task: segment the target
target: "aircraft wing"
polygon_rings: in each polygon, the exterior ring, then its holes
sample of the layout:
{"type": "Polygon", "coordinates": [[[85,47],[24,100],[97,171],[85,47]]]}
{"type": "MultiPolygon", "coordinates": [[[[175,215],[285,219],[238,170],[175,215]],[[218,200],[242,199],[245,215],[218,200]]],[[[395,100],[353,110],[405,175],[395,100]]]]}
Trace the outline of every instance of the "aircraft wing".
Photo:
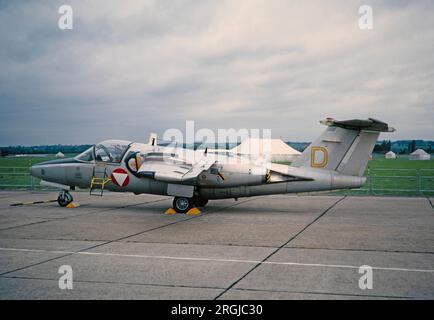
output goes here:
{"type": "Polygon", "coordinates": [[[137,174],[142,177],[146,177],[161,181],[176,183],[188,182],[192,182],[204,171],[209,169],[215,162],[215,157],[209,154],[208,155],[204,155],[197,161],[190,161],[179,158],[174,155],[169,156],[151,157],[153,156],[146,157],[144,162],[140,167],[137,174]]]}

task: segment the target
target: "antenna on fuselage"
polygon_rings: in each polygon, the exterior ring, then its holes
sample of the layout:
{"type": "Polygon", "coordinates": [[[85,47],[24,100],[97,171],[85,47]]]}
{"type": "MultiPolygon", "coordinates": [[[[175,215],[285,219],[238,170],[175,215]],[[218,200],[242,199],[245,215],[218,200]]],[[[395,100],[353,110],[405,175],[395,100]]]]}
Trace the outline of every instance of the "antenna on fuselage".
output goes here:
{"type": "Polygon", "coordinates": [[[157,145],[157,133],[150,133],[149,139],[148,141],[148,145],[155,146],[157,145]]]}

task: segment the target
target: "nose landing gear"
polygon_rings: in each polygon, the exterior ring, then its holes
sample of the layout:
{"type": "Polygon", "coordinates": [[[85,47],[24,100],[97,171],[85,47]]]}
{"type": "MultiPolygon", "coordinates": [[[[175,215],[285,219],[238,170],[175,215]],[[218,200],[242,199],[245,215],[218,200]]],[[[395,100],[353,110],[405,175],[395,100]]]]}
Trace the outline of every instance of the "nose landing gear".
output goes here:
{"type": "Polygon", "coordinates": [[[65,207],[73,201],[73,197],[72,196],[68,191],[64,190],[62,190],[61,192],[60,190],[57,201],[58,203],[61,207],[65,207]]]}

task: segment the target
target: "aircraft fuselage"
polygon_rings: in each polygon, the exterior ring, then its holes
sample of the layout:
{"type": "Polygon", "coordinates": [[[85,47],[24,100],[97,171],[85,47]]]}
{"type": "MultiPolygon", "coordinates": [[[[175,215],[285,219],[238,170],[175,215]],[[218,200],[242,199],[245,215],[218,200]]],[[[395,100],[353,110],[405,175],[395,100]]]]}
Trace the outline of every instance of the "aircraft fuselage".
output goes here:
{"type": "MultiPolygon", "coordinates": [[[[286,173],[311,177],[310,181],[282,181],[274,182],[270,181],[270,171],[263,166],[248,160],[235,158],[231,160],[226,159],[226,156],[220,156],[220,160],[215,163],[211,168],[201,173],[193,184],[201,196],[207,199],[235,198],[262,195],[291,193],[299,192],[329,190],[343,188],[354,188],[359,187],[364,183],[365,179],[361,177],[345,176],[333,172],[290,167],[285,165],[280,165],[279,170],[286,170],[286,173]]],[[[131,168],[127,166],[126,158],[131,154],[137,152],[143,153],[159,151],[158,147],[152,147],[142,144],[132,143],[119,163],[105,162],[94,160],[86,162],[76,158],[56,160],[50,161],[36,165],[31,168],[31,174],[43,180],[71,187],[89,188],[92,180],[98,170],[101,174],[104,170],[106,178],[111,180],[103,188],[116,192],[131,192],[137,194],[143,193],[161,195],[168,195],[168,186],[172,182],[160,181],[150,178],[137,176],[131,168]],[[117,177],[123,175],[125,179],[121,181],[116,181],[117,177]],[[122,173],[116,176],[115,170],[122,173]]]]}

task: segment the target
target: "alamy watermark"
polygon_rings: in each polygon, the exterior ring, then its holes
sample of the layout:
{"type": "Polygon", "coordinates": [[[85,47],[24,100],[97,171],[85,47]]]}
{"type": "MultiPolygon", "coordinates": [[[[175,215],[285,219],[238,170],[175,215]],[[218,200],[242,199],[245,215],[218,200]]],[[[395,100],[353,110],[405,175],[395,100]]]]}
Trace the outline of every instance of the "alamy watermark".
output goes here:
{"type": "Polygon", "coordinates": [[[59,267],[58,272],[61,275],[58,281],[58,283],[59,289],[64,290],[72,290],[73,288],[73,271],[71,266],[69,265],[63,265],[59,267]]]}
{"type": "Polygon", "coordinates": [[[372,290],[373,288],[373,268],[367,265],[362,265],[364,266],[359,267],[359,274],[362,274],[358,282],[359,287],[362,291],[367,289],[372,290]]]}
{"type": "Polygon", "coordinates": [[[60,30],[72,30],[73,28],[73,10],[71,6],[69,5],[63,5],[59,7],[58,12],[60,16],[58,20],[58,26],[60,30]]]}
{"type": "Polygon", "coordinates": [[[361,30],[372,30],[374,21],[373,20],[373,10],[371,6],[369,5],[363,5],[359,7],[358,12],[360,16],[358,21],[358,25],[361,30]]]}
{"type": "MultiPolygon", "coordinates": [[[[74,26],[74,22],[73,9],[71,5],[63,4],[58,9],[58,14],[60,14],[58,21],[58,28],[61,30],[72,30],[74,26]]],[[[362,30],[372,30],[374,25],[373,9],[371,5],[363,4],[358,9],[359,16],[358,23],[358,27],[362,30]]]]}
{"type": "Polygon", "coordinates": [[[164,154],[170,154],[176,151],[183,153],[183,158],[188,159],[194,162],[198,161],[205,151],[216,156],[222,156],[219,162],[230,161],[235,161],[242,162],[245,160],[262,163],[269,161],[271,153],[271,129],[248,129],[244,128],[240,129],[216,129],[217,133],[209,128],[201,128],[196,131],[195,121],[186,121],[184,132],[177,128],[170,128],[164,131],[162,140],[170,143],[164,147],[164,154]],[[251,142],[242,144],[240,148],[235,151],[226,149],[218,149],[218,145],[222,144],[226,145],[235,143],[240,144],[248,140],[251,142]],[[204,151],[202,152],[193,152],[191,150],[179,148],[183,146],[194,146],[194,149],[204,151]],[[244,154],[244,157],[223,157],[226,156],[240,156],[244,154]]]}

